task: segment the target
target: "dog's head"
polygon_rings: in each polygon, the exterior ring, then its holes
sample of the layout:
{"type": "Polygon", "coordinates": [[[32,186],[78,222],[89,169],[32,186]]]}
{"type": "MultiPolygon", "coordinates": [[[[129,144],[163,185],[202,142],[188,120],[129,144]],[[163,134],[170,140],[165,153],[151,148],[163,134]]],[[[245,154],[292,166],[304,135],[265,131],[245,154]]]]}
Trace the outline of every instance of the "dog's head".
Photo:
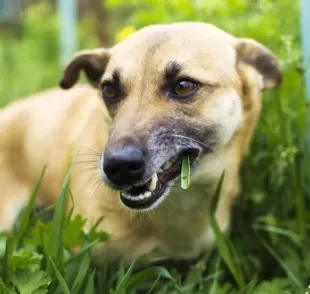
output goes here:
{"type": "Polygon", "coordinates": [[[281,83],[281,73],[277,60],[270,51],[253,40],[236,38],[210,25],[201,23],[181,23],[179,24],[150,26],[137,32],[112,48],[81,51],[71,60],[65,70],[60,84],[62,88],[68,89],[76,83],[80,72],[84,71],[91,84],[99,89],[105,104],[113,120],[109,140],[101,157],[99,166],[101,177],[108,186],[121,191],[121,200],[127,206],[133,209],[149,209],[157,206],[168,193],[170,188],[180,176],[182,161],[184,156],[189,156],[191,165],[199,164],[199,160],[203,155],[228,143],[241,126],[243,118],[243,91],[245,87],[241,72],[241,64],[248,64],[255,73],[253,85],[260,90],[276,88],[281,83]]]}

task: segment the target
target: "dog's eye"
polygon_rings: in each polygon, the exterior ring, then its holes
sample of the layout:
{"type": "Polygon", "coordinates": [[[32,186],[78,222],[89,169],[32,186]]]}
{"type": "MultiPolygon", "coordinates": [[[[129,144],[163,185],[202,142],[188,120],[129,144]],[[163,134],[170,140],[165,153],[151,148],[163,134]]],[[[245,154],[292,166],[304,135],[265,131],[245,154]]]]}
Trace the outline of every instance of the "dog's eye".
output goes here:
{"type": "Polygon", "coordinates": [[[195,93],[198,89],[199,84],[193,81],[187,80],[188,79],[184,79],[177,81],[177,82],[172,89],[172,90],[169,94],[171,97],[176,98],[185,98],[195,93]]]}
{"type": "Polygon", "coordinates": [[[180,95],[186,95],[190,93],[196,88],[197,84],[190,81],[184,80],[182,80],[177,83],[174,89],[175,94],[180,95]]]}
{"type": "Polygon", "coordinates": [[[119,92],[115,85],[112,84],[114,83],[108,82],[107,82],[102,85],[102,95],[104,99],[110,102],[117,102],[119,96],[119,92]]]}

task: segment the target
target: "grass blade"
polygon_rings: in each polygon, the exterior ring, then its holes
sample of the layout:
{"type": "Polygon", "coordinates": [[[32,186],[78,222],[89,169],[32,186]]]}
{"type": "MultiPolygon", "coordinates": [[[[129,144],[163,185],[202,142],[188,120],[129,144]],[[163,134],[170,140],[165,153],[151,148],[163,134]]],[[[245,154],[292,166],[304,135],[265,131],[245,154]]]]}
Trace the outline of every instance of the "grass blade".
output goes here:
{"type": "Polygon", "coordinates": [[[299,290],[303,290],[304,288],[302,284],[295,275],[285,263],[282,259],[270,245],[265,241],[261,238],[259,236],[259,238],[263,245],[267,250],[277,261],[281,266],[286,273],[287,275],[295,284],[297,286],[301,289],[299,290]]]}
{"type": "Polygon", "coordinates": [[[39,179],[39,180],[32,193],[31,194],[30,199],[28,202],[27,206],[22,215],[19,228],[18,228],[16,236],[16,248],[20,248],[21,242],[25,234],[30,223],[31,212],[32,212],[35,207],[36,200],[38,193],[40,187],[42,183],[44,175],[45,175],[46,167],[44,167],[39,179]]]}
{"type": "Polygon", "coordinates": [[[225,171],[224,170],[221,176],[216,190],[212,200],[211,202],[210,211],[210,215],[213,216],[215,215],[218,203],[220,196],[221,190],[223,183],[225,175],[225,171]]]}
{"type": "Polygon", "coordinates": [[[190,160],[189,155],[185,155],[183,158],[182,164],[181,175],[181,188],[184,189],[188,189],[190,185],[190,160]]]}
{"type": "Polygon", "coordinates": [[[210,224],[212,229],[214,233],[216,244],[221,256],[229,269],[236,282],[240,288],[244,287],[245,283],[241,269],[236,265],[235,261],[234,261],[236,257],[234,253],[235,251],[229,246],[232,246],[225,238],[224,234],[221,231],[216,219],[216,210],[220,195],[225,173],[223,172],[222,174],[214,196],[211,203],[210,212],[210,224]]]}
{"type": "Polygon", "coordinates": [[[59,283],[59,285],[61,289],[64,294],[70,294],[70,291],[67,284],[66,283],[65,279],[63,278],[61,274],[51,257],[49,257],[50,261],[55,272],[56,277],[59,283]]]}
{"type": "Polygon", "coordinates": [[[79,270],[76,276],[76,278],[73,284],[73,286],[72,288],[74,293],[79,293],[79,291],[81,288],[85,279],[89,269],[91,261],[89,255],[87,254],[85,254],[80,265],[79,270]]]}
{"type": "Polygon", "coordinates": [[[67,260],[65,261],[65,265],[68,265],[80,258],[80,257],[89,251],[99,240],[96,240],[84,246],[79,252],[75,254],[67,260]]]}
{"type": "Polygon", "coordinates": [[[5,282],[8,275],[8,266],[9,258],[12,254],[14,244],[14,240],[12,236],[9,236],[6,241],[5,251],[2,257],[1,265],[0,270],[0,277],[3,278],[4,282],[5,282]]]}
{"type": "Polygon", "coordinates": [[[93,270],[93,271],[87,282],[87,284],[85,290],[85,294],[93,294],[95,293],[94,280],[94,275],[95,277],[96,270],[93,270]]]}
{"type": "Polygon", "coordinates": [[[129,280],[130,278],[134,267],[135,261],[133,261],[130,266],[129,268],[119,283],[115,292],[115,294],[125,294],[126,292],[125,290],[127,289],[129,280]]]}
{"type": "Polygon", "coordinates": [[[0,293],[7,294],[8,294],[15,293],[9,289],[4,283],[4,282],[0,276],[0,293]]]}
{"type": "Polygon", "coordinates": [[[150,293],[154,290],[158,283],[160,279],[160,276],[158,276],[156,280],[155,280],[147,294],[152,294],[150,293]]]}
{"type": "MultiPolygon", "coordinates": [[[[219,275],[215,275],[215,276],[211,285],[210,290],[210,294],[216,294],[218,290],[217,289],[219,285],[219,275]]],[[[220,264],[221,262],[220,257],[218,260],[217,258],[215,269],[216,269],[216,273],[218,273],[220,268],[220,264]]]]}
{"type": "Polygon", "coordinates": [[[156,267],[149,268],[142,271],[134,275],[130,280],[128,284],[128,287],[132,287],[132,288],[136,287],[141,283],[147,280],[153,279],[156,278],[165,278],[170,280],[174,282],[176,282],[175,280],[170,274],[167,269],[163,268],[165,267],[156,266],[156,267]]]}
{"type": "Polygon", "coordinates": [[[56,258],[56,263],[58,264],[62,258],[61,259],[62,254],[62,250],[63,236],[65,225],[66,220],[65,215],[65,211],[69,186],[69,181],[72,170],[72,165],[69,168],[62,187],[59,198],[58,199],[55,208],[53,219],[51,223],[50,239],[48,249],[49,255],[56,258]]]}

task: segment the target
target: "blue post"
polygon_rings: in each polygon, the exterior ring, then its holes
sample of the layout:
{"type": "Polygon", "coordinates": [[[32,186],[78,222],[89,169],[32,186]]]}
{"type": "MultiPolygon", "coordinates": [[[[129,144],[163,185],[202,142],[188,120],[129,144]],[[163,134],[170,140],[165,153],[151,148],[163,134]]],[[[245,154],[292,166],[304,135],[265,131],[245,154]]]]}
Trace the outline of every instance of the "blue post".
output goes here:
{"type": "Polygon", "coordinates": [[[59,18],[59,22],[60,44],[60,61],[62,65],[65,65],[72,56],[77,50],[77,21],[76,23],[77,15],[77,9],[76,0],[58,0],[59,18]]]}
{"type": "MultiPolygon", "coordinates": [[[[310,105],[310,0],[301,0],[300,6],[301,22],[302,44],[304,63],[303,63],[305,67],[305,73],[306,95],[306,100],[309,107],[310,105]]],[[[308,148],[310,151],[310,129],[308,131],[307,138],[308,148]]],[[[309,123],[308,127],[310,128],[310,123],[309,123]]],[[[308,119],[309,121],[310,122],[310,119],[308,119]]]]}

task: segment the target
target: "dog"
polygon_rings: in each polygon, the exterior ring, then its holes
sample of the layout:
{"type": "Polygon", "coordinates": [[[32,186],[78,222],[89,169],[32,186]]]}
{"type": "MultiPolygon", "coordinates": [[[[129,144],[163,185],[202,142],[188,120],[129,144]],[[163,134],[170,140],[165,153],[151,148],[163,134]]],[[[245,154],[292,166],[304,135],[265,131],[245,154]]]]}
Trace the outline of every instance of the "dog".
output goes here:
{"type": "Polygon", "coordinates": [[[67,207],[74,206],[74,213],[81,215],[87,219],[86,231],[103,217],[99,228],[111,235],[110,239],[95,247],[93,254],[96,260],[120,261],[129,262],[141,256],[159,257],[164,256],[179,260],[192,259],[211,247],[214,242],[214,237],[209,223],[210,203],[223,172],[225,176],[215,214],[220,229],[225,233],[229,228],[232,205],[240,191],[239,174],[243,156],[248,147],[261,110],[261,92],[279,87],[282,80],[281,68],[277,59],[271,51],[252,39],[238,38],[210,24],[197,22],[152,25],[141,29],[109,49],[101,48],[79,51],[69,62],[65,68],[60,83],[60,88],[52,89],[13,103],[0,111],[0,230],[10,230],[18,213],[26,204],[32,190],[39,178],[44,165],[47,169],[39,193],[39,204],[46,205],[55,203],[65,176],[70,155],[72,155],[73,167],[70,183],[73,200],[67,207]],[[184,158],[189,158],[191,171],[189,189],[182,189],[180,182],[182,162],[184,158]],[[90,85],[76,85],[81,73],[85,73],[90,85]]]}

